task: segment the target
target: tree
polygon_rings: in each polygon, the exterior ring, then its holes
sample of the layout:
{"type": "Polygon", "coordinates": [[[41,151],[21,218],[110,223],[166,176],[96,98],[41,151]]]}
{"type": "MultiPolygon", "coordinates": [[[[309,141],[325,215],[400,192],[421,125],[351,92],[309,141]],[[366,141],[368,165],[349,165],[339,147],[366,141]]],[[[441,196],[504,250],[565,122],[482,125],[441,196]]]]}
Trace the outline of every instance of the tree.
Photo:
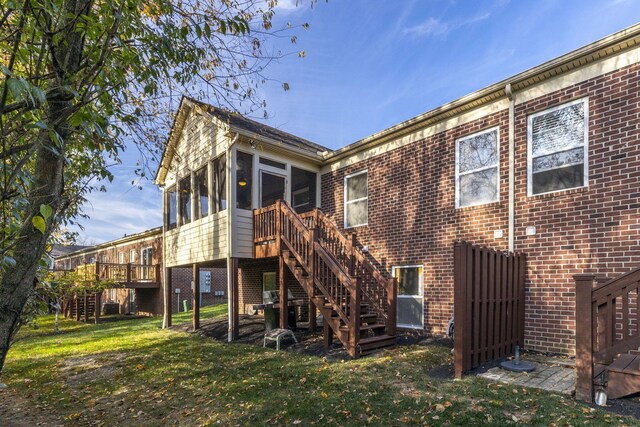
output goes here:
{"type": "MultiPolygon", "coordinates": [[[[0,5],[0,156],[3,160],[0,190],[0,372],[12,338],[18,329],[25,304],[32,293],[45,247],[52,234],[81,214],[79,207],[88,192],[101,189],[100,180],[111,179],[108,166],[119,162],[119,155],[127,145],[135,144],[146,159],[153,159],[161,152],[177,97],[185,93],[201,98],[213,99],[221,106],[250,114],[266,108],[265,102],[259,98],[257,89],[268,80],[263,73],[270,62],[285,55],[268,47],[270,38],[284,36],[291,26],[276,30],[271,27],[277,0],[4,0],[0,5]]],[[[137,173],[144,177],[148,171],[143,160],[137,173]]]]}

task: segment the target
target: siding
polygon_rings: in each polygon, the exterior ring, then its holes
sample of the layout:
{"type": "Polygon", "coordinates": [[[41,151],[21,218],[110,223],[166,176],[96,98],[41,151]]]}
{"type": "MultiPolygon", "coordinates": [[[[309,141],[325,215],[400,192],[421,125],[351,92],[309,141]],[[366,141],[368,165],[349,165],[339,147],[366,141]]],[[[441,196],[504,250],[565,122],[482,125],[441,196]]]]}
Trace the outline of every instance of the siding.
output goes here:
{"type": "Polygon", "coordinates": [[[166,254],[165,267],[172,267],[226,258],[227,254],[227,240],[226,236],[227,226],[227,210],[225,210],[166,232],[165,235],[165,248],[166,254]]]}

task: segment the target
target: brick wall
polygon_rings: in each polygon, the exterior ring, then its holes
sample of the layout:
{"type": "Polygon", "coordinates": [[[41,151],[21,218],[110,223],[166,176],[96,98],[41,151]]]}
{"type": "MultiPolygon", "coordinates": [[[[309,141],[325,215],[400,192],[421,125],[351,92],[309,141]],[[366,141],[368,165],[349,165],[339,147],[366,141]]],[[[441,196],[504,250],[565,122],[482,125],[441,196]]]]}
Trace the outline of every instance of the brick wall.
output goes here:
{"type": "MultiPolygon", "coordinates": [[[[189,309],[192,309],[192,301],[193,295],[192,284],[193,276],[191,268],[172,268],[171,280],[172,290],[172,308],[173,312],[180,312],[184,311],[183,305],[183,301],[187,299],[189,309]],[[179,287],[180,293],[178,294],[174,291],[179,287]]],[[[227,286],[226,269],[222,268],[201,268],[200,271],[208,271],[212,273],[211,293],[202,293],[201,307],[212,305],[218,303],[227,301],[227,286]],[[224,294],[220,296],[215,296],[215,291],[222,291],[224,294]]]]}
{"type": "MultiPolygon", "coordinates": [[[[516,250],[528,254],[526,323],[525,338],[527,347],[537,350],[571,354],[574,350],[574,287],[572,275],[579,272],[620,273],[640,264],[640,217],[639,213],[640,147],[638,143],[640,110],[639,65],[634,65],[516,107],[516,215],[515,228],[516,250]],[[589,155],[590,187],[531,197],[527,197],[527,115],[584,96],[589,96],[589,155]],[[531,225],[538,227],[536,236],[525,236],[525,228],[531,225]]],[[[424,264],[425,331],[439,335],[444,334],[447,322],[453,313],[453,241],[465,240],[503,250],[508,246],[508,111],[504,110],[469,123],[329,173],[322,174],[322,208],[341,227],[343,223],[343,182],[346,175],[368,168],[369,208],[369,225],[355,228],[359,240],[384,266],[424,264]],[[500,195],[498,203],[455,209],[455,139],[494,126],[500,126],[500,195]],[[494,239],[493,230],[503,230],[503,238],[494,239]]]]}
{"type": "MultiPolygon", "coordinates": [[[[279,265],[277,259],[268,259],[248,260],[240,260],[238,276],[239,286],[239,301],[240,313],[246,314],[252,312],[250,307],[254,304],[261,304],[263,301],[262,297],[263,285],[263,273],[268,272],[276,272],[276,284],[279,279],[278,269],[279,265]]],[[[294,298],[301,298],[308,302],[308,297],[304,290],[286,266],[285,267],[285,278],[294,298]]],[[[299,312],[304,317],[309,309],[302,307],[299,312]]]]}

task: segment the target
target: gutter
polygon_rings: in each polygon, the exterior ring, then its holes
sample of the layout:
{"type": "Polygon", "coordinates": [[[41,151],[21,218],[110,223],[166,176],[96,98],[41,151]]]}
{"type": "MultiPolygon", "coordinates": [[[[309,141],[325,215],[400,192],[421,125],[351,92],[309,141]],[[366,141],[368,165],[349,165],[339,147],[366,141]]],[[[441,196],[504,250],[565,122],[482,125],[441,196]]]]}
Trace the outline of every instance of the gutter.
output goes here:
{"type": "Polygon", "coordinates": [[[230,125],[229,130],[236,133],[236,140],[239,135],[242,135],[248,138],[258,140],[270,146],[274,151],[289,154],[293,153],[308,160],[318,163],[322,163],[324,158],[323,152],[317,151],[314,155],[314,153],[304,149],[286,144],[281,142],[247,130],[230,125]]]}

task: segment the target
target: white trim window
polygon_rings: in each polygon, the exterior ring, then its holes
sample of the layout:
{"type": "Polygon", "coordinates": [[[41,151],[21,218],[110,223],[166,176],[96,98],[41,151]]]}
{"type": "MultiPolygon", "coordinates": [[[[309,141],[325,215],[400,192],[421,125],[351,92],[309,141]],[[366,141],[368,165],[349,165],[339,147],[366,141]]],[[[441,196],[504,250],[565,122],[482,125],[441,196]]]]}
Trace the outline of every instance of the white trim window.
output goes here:
{"type": "Polygon", "coordinates": [[[129,252],[129,263],[135,263],[136,254],[136,250],[135,249],[131,249],[129,252]]]}
{"type": "Polygon", "coordinates": [[[393,277],[397,278],[398,287],[397,296],[397,326],[405,328],[423,329],[424,325],[424,282],[423,277],[424,269],[422,265],[407,265],[405,266],[393,266],[392,271],[393,277]]]}
{"type": "Polygon", "coordinates": [[[368,225],[368,171],[365,170],[346,176],[344,180],[344,228],[350,228],[360,226],[368,225]]]}
{"type": "Polygon", "coordinates": [[[119,252],[118,255],[118,263],[120,264],[124,264],[124,252],[119,252]]]}
{"type": "Polygon", "coordinates": [[[455,173],[456,185],[455,204],[456,208],[480,205],[499,201],[499,127],[494,127],[456,140],[456,152],[455,173]]]}
{"type": "Polygon", "coordinates": [[[112,288],[110,289],[109,290],[109,300],[112,302],[117,302],[117,289],[113,288],[112,288]]]}
{"type": "Polygon", "coordinates": [[[588,98],[583,98],[528,116],[528,196],[588,186],[588,98]]]}

